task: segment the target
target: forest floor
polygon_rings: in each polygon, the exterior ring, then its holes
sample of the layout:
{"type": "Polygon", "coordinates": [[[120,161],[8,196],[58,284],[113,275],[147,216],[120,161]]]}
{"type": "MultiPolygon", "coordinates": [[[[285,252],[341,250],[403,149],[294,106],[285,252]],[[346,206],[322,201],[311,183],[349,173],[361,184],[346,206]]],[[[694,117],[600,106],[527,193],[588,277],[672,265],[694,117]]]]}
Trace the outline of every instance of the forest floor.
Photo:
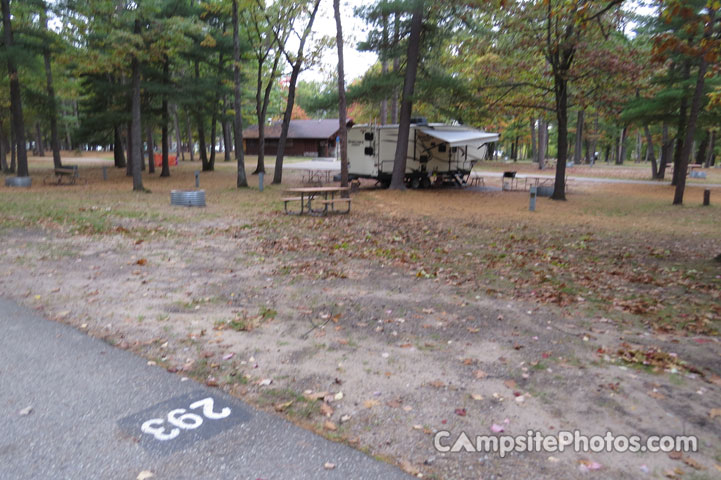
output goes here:
{"type": "Polygon", "coordinates": [[[80,173],[90,181],[86,186],[48,187],[40,181],[48,171],[48,159],[33,159],[34,186],[29,190],[0,188],[0,293],[124,349],[129,349],[163,368],[219,388],[335,440],[346,442],[426,479],[719,478],[721,466],[721,264],[713,260],[721,251],[721,208],[713,190],[711,207],[701,207],[702,189],[689,186],[684,207],[671,207],[672,188],[664,185],[573,184],[566,203],[539,198],[536,212],[528,212],[528,193],[440,189],[400,192],[373,189],[369,182],[353,195],[352,214],[320,218],[283,215],[281,189],[300,184],[300,171],[284,172],[285,184],[258,191],[256,177],[250,177],[253,188],[237,191],[233,163],[218,162],[216,172],[200,174],[209,206],[200,210],[169,206],[169,190],[192,187],[197,164],[181,163],[168,179],[144,176],[148,194],[132,194],[125,172],[112,169],[104,182],[98,164],[86,154],[80,173]],[[464,431],[471,439],[503,430],[506,435],[526,435],[529,429],[551,435],[575,429],[586,435],[697,435],[698,453],[530,452],[501,457],[493,453],[441,453],[434,449],[434,433],[449,430],[448,444],[464,431]]]}

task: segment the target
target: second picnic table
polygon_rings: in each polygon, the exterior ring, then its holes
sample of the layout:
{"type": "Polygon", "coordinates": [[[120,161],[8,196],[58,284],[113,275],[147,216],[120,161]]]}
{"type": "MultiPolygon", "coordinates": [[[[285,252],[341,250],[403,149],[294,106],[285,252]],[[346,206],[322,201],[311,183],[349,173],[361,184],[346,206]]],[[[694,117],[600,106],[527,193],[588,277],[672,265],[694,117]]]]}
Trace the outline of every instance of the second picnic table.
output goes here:
{"type": "Polygon", "coordinates": [[[350,187],[333,187],[308,187],[290,188],[283,191],[287,194],[300,196],[291,196],[280,198],[284,203],[284,210],[286,214],[292,214],[301,215],[304,213],[319,215],[324,215],[328,213],[349,213],[352,199],[341,197],[336,198],[336,194],[350,191],[350,187]],[[288,211],[288,203],[299,202],[300,211],[288,211]],[[335,204],[345,204],[347,208],[340,210],[335,210],[335,204]],[[320,203],[321,207],[316,207],[317,203],[320,203]]]}

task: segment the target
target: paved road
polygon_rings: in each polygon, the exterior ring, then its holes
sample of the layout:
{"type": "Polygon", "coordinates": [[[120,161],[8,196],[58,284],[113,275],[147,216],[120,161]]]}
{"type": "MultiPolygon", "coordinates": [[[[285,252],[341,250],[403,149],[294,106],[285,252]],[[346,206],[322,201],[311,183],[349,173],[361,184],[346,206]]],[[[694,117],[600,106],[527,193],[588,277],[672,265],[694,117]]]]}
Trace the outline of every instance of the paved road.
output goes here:
{"type": "Polygon", "coordinates": [[[0,299],[0,480],[21,479],[136,479],[142,471],[151,471],[156,479],[380,479],[387,480],[411,478],[395,468],[377,461],[354,449],[328,441],[277,417],[257,411],[233,398],[155,367],[148,366],[144,360],[61,324],[46,320],[12,302],[0,299]],[[337,465],[332,471],[324,468],[326,461],[337,465]],[[25,416],[20,412],[32,405],[32,412],[25,416]]]}
{"type": "MultiPolygon", "coordinates": [[[[591,183],[624,184],[659,185],[663,185],[670,186],[670,181],[645,180],[633,179],[603,178],[605,177],[585,177],[569,175],[566,179],[578,182],[591,183]]],[[[473,171],[471,175],[481,177],[501,178],[504,172],[490,171],[473,171]]],[[[688,177],[686,187],[713,188],[721,188],[721,184],[703,183],[695,183],[688,177]]],[[[535,177],[551,179],[555,178],[554,174],[540,174],[520,173],[516,176],[521,179],[525,177],[535,177]]]]}

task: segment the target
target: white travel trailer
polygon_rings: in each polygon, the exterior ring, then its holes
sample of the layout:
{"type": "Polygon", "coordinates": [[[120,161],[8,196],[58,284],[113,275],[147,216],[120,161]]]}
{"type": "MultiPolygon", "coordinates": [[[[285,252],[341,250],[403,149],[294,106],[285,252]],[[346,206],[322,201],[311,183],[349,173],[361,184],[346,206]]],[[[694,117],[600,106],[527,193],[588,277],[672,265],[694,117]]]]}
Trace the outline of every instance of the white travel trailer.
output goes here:
{"type": "MultiPolygon", "coordinates": [[[[416,119],[410,126],[405,181],[411,188],[429,187],[434,178],[436,182],[453,182],[459,185],[464,185],[475,163],[485,158],[488,152],[488,144],[499,140],[499,134],[486,132],[460,125],[428,124],[422,119],[416,119]]],[[[383,186],[388,186],[391,179],[398,135],[398,125],[373,125],[363,124],[354,126],[348,130],[349,179],[368,178],[377,179],[383,186]]]]}

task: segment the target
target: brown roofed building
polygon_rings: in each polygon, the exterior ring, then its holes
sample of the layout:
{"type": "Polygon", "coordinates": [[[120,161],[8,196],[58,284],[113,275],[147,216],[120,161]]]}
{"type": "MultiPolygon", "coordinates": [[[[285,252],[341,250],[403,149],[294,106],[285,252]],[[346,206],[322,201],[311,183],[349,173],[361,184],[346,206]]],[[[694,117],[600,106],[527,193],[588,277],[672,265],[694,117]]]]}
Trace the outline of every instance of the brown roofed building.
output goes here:
{"type": "MultiPolygon", "coordinates": [[[[338,119],[322,119],[320,120],[291,120],[285,150],[285,155],[290,156],[328,157],[334,154],[339,125],[338,119]]],[[[281,122],[276,122],[265,127],[265,155],[276,155],[281,129],[281,122]]],[[[257,155],[259,151],[258,134],[258,125],[247,128],[243,132],[243,140],[246,154],[257,155]]],[[[349,126],[353,124],[349,121],[349,126]]]]}

